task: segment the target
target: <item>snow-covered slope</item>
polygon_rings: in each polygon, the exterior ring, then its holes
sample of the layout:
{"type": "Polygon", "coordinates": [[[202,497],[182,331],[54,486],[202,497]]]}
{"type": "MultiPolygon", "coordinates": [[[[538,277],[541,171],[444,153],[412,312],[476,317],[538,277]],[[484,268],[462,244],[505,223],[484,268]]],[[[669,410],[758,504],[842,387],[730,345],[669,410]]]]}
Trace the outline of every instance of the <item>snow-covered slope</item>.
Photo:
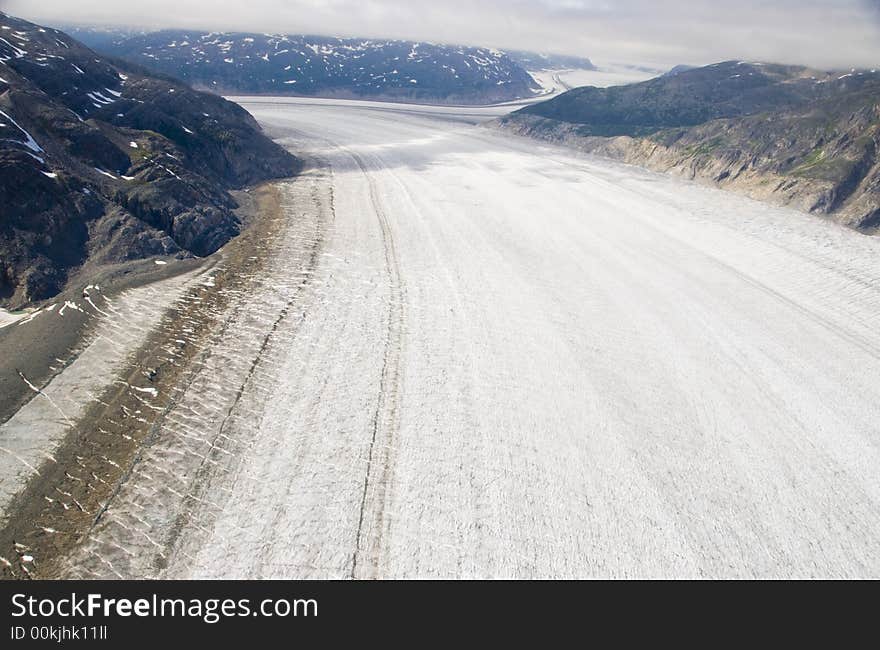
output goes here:
{"type": "Polygon", "coordinates": [[[163,31],[138,35],[122,35],[111,42],[103,32],[85,30],[73,32],[87,43],[94,37],[94,46],[100,51],[138,63],[148,68],[180,78],[192,84],[224,93],[254,93],[376,98],[457,103],[487,103],[531,96],[538,86],[521,65],[502,52],[492,49],[395,40],[348,39],[298,35],[177,31],[163,31]]]}

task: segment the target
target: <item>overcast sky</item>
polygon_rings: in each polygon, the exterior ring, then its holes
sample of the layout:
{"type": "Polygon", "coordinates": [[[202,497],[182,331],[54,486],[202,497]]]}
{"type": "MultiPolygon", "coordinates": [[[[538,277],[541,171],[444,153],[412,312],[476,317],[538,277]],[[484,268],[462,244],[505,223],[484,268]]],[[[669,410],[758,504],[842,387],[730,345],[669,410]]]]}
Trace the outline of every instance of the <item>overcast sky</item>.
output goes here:
{"type": "Polygon", "coordinates": [[[702,64],[731,58],[799,63],[827,67],[880,67],[880,0],[738,0],[734,2],[699,0],[408,0],[404,2],[387,0],[0,0],[0,7],[14,15],[49,24],[120,25],[150,28],[179,27],[225,30],[322,34],[343,36],[392,37],[581,55],[604,61],[669,65],[677,63],[702,64]]]}

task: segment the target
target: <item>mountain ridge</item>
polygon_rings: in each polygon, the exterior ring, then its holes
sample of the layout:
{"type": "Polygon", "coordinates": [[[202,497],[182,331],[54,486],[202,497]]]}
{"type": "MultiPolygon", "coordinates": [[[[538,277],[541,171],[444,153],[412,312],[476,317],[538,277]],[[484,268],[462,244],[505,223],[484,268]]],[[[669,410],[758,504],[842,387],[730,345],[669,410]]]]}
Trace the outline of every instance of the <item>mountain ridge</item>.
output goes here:
{"type": "Polygon", "coordinates": [[[498,120],[498,126],[525,135],[578,148],[583,151],[739,191],[753,197],[831,217],[843,224],[870,234],[880,229],[880,75],[876,70],[827,72],[796,66],[728,61],[613,89],[578,88],[541,103],[530,106],[498,120]]]}
{"type": "Polygon", "coordinates": [[[97,55],[62,32],[0,13],[0,266],[0,305],[18,309],[61,292],[78,269],[86,265],[118,264],[155,256],[188,257],[212,254],[241,229],[230,190],[272,178],[295,174],[300,162],[268,138],[244,109],[215,95],[197,92],[177,81],[147,73],[140,67],[97,55]]]}
{"type": "Polygon", "coordinates": [[[196,87],[226,94],[265,94],[428,102],[433,103],[490,103],[534,96],[540,87],[519,63],[505,52],[492,48],[450,45],[393,39],[363,39],[291,34],[265,34],[246,32],[213,32],[174,29],[134,34],[122,34],[117,38],[109,38],[106,32],[81,32],[84,39],[95,38],[95,47],[105,54],[136,63],[148,69],[180,78],[196,87]]]}

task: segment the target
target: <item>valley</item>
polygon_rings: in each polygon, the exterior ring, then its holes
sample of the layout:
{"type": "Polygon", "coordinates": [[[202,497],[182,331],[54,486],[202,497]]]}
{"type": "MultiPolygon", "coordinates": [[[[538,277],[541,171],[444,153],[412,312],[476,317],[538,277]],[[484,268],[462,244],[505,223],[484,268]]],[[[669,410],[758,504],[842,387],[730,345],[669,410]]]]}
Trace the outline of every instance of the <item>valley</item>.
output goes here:
{"type": "MultiPolygon", "coordinates": [[[[312,99],[236,97],[270,135],[305,160],[305,172],[262,189],[264,225],[241,235],[180,284],[148,347],[131,359],[111,398],[93,391],[87,418],[70,424],[66,440],[98,443],[101,453],[88,456],[47,443],[29,463],[41,479],[19,464],[31,495],[10,508],[0,553],[16,576],[25,567],[37,576],[98,578],[867,577],[880,575],[876,552],[880,489],[877,479],[880,368],[878,240],[809,215],[485,128],[512,107],[430,107],[312,99]],[[23,564],[12,537],[34,561],[23,564]]],[[[58,421],[41,393],[14,416],[58,421]]],[[[95,323],[123,324],[94,310],[95,323]]]]}

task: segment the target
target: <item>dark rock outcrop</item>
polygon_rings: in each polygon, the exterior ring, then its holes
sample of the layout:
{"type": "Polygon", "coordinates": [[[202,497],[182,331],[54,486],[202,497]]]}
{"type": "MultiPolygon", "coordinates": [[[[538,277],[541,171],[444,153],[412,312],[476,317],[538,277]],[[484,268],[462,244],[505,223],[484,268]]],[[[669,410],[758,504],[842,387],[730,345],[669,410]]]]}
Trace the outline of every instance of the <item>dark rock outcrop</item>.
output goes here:
{"type": "Polygon", "coordinates": [[[110,264],[157,255],[209,255],[240,231],[235,202],[227,190],[297,172],[298,160],[267,138],[246,110],[215,95],[195,91],[174,79],[155,76],[134,65],[102,57],[60,31],[35,25],[0,13],[0,234],[0,306],[18,308],[61,292],[71,274],[87,263],[110,264]]]}

